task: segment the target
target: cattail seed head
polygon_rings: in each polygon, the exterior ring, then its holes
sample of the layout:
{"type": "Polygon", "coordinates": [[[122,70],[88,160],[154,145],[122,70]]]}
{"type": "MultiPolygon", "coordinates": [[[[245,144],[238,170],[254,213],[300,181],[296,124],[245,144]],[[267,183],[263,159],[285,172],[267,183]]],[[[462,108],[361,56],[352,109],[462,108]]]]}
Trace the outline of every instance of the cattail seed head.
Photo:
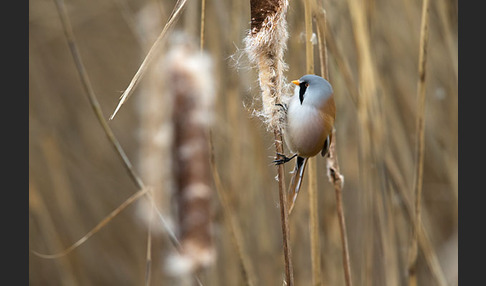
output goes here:
{"type": "Polygon", "coordinates": [[[163,65],[164,72],[165,90],[172,103],[173,140],[172,157],[174,169],[175,195],[178,217],[178,230],[182,248],[182,253],[174,255],[167,262],[169,272],[177,276],[192,273],[210,265],[216,257],[212,241],[210,205],[213,189],[209,163],[210,157],[208,131],[213,122],[215,85],[212,68],[212,59],[208,54],[201,52],[195,40],[183,33],[175,33],[170,40],[170,46],[163,65]]]}
{"type": "Polygon", "coordinates": [[[283,59],[284,54],[288,37],[286,15],[288,4],[288,0],[270,0],[268,1],[251,1],[251,29],[247,37],[244,39],[246,52],[251,63],[256,64],[259,70],[259,83],[262,91],[261,96],[263,109],[259,114],[267,125],[267,129],[283,129],[285,114],[277,104],[287,101],[286,91],[288,88],[283,73],[287,70],[287,66],[283,59]]]}

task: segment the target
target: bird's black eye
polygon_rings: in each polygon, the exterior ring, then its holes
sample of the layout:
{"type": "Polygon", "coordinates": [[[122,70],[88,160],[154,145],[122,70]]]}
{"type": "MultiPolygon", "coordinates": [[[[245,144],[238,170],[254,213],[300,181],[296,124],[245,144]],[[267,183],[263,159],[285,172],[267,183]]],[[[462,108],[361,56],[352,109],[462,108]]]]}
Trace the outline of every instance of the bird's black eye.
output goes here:
{"type": "Polygon", "coordinates": [[[304,94],[309,84],[306,82],[301,82],[299,86],[300,86],[299,94],[299,98],[301,103],[301,105],[304,99],[304,94]]]}

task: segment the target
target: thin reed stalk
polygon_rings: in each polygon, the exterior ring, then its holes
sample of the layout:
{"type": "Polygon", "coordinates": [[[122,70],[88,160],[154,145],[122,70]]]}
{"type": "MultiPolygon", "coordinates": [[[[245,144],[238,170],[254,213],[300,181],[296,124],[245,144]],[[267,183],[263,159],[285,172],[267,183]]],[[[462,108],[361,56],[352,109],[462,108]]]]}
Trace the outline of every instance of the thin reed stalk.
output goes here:
{"type": "Polygon", "coordinates": [[[126,101],[132,93],[140,81],[146,70],[148,66],[155,57],[158,50],[160,50],[160,45],[162,44],[166,37],[165,37],[168,32],[175,24],[180,16],[182,11],[185,6],[187,0],[178,0],[175,5],[173,10],[167,22],[162,31],[157,38],[144,59],[138,69],[127,88],[120,97],[120,100],[112,115],[110,117],[111,121],[115,116],[121,107],[126,101]]]}
{"type": "Polygon", "coordinates": [[[328,176],[329,180],[333,185],[335,190],[336,198],[336,205],[341,235],[343,264],[345,280],[345,286],[352,286],[351,268],[347,234],[346,225],[343,206],[342,199],[342,189],[344,182],[344,176],[340,172],[338,161],[337,154],[335,150],[336,141],[335,128],[333,131],[332,141],[330,146],[329,157],[327,161],[328,176]]]}
{"type": "Polygon", "coordinates": [[[360,194],[363,207],[361,211],[363,220],[362,227],[363,232],[361,262],[361,285],[374,285],[377,280],[385,277],[374,275],[379,271],[375,271],[378,267],[383,266],[374,261],[374,257],[375,249],[381,245],[375,244],[376,226],[374,217],[376,212],[374,197],[379,189],[378,178],[379,180],[378,170],[379,162],[377,158],[376,146],[382,146],[383,143],[379,133],[384,129],[378,124],[383,124],[382,115],[379,105],[377,89],[377,77],[374,59],[372,55],[371,40],[369,28],[367,11],[364,2],[357,0],[348,0],[348,4],[352,21],[353,33],[355,40],[358,63],[359,77],[359,100],[357,101],[358,129],[358,151],[359,179],[362,190],[360,194]],[[375,169],[368,166],[377,166],[375,169]]]}
{"type": "Polygon", "coordinates": [[[74,61],[83,86],[88,97],[91,106],[95,114],[110,142],[119,156],[128,172],[138,189],[144,189],[145,187],[140,177],[136,173],[132,165],[127,156],[113,132],[104,118],[101,108],[94,91],[80,55],[66,8],[63,0],[54,0],[61,20],[65,36],[68,42],[69,48],[74,61]]]}
{"type": "MultiPolygon", "coordinates": [[[[321,251],[320,245],[319,224],[317,182],[317,167],[316,158],[309,158],[308,162],[307,173],[309,185],[308,184],[309,200],[309,220],[310,242],[311,257],[312,279],[312,285],[322,285],[321,270],[321,261],[320,257],[321,251]]],[[[305,46],[306,52],[306,74],[314,74],[314,46],[312,41],[313,31],[313,21],[312,12],[315,8],[315,2],[310,0],[304,0],[304,12],[306,36],[305,46]]]]}
{"type": "MultiPolygon", "coordinates": [[[[336,207],[340,230],[341,238],[343,267],[346,286],[351,286],[352,284],[350,259],[347,234],[344,211],[342,200],[342,190],[344,182],[344,176],[340,173],[340,169],[336,149],[336,132],[333,128],[332,140],[330,144],[329,155],[327,159],[327,173],[329,181],[333,184],[335,190],[336,200],[336,207]]],[[[327,62],[327,42],[326,37],[329,31],[327,28],[326,10],[322,9],[317,12],[316,18],[320,60],[321,73],[323,77],[329,80],[329,74],[327,62]]]]}
{"type": "Polygon", "coordinates": [[[65,256],[88,240],[91,236],[95,234],[122,211],[131,204],[142,196],[149,192],[149,189],[145,188],[140,190],[131,196],[129,198],[102,220],[91,230],[85,235],[69,247],[60,252],[53,254],[43,254],[33,250],[31,251],[37,255],[37,256],[48,259],[53,259],[65,256]]]}
{"type": "Polygon", "coordinates": [[[200,26],[200,51],[202,52],[204,49],[204,42],[205,24],[205,16],[206,4],[206,0],[201,0],[201,7],[200,26]]]}
{"type": "MultiPolygon", "coordinates": [[[[55,0],[56,7],[61,20],[62,25],[65,36],[83,86],[88,97],[91,106],[104,131],[127,171],[139,190],[113,211],[84,236],[69,247],[58,253],[50,255],[43,254],[33,251],[37,255],[44,258],[56,258],[66,255],[89,239],[93,235],[101,229],[124,209],[137,200],[143,195],[147,194],[150,201],[154,202],[153,198],[150,192],[152,190],[146,187],[141,179],[136,173],[131,163],[116,137],[105,119],[88,75],[81,58],[66,8],[63,0],[55,0]]],[[[153,206],[163,223],[163,225],[169,235],[171,241],[178,251],[182,251],[179,242],[166,222],[165,218],[160,213],[154,204],[153,206]]],[[[151,257],[147,255],[146,274],[146,278],[149,279],[151,267],[151,257]]],[[[171,15],[170,19],[174,19],[175,15],[180,12],[186,0],[181,0],[183,2],[175,12],[171,15]]],[[[150,230],[148,242],[147,251],[151,251],[151,232],[150,230]]],[[[196,281],[201,284],[197,275],[194,275],[196,281]]],[[[159,36],[158,40],[163,37],[159,36]]]]}
{"type": "Polygon", "coordinates": [[[426,88],[426,73],[427,53],[428,31],[429,0],[424,0],[422,8],[420,39],[418,69],[417,98],[417,113],[416,130],[417,134],[416,138],[415,161],[414,196],[415,194],[415,206],[413,230],[413,235],[411,243],[409,262],[409,285],[413,286],[417,285],[417,275],[418,237],[418,230],[421,224],[421,203],[422,191],[424,155],[425,137],[425,110],[426,88]]]}
{"type": "MultiPolygon", "coordinates": [[[[282,109],[279,107],[285,94],[284,89],[284,77],[283,73],[286,67],[283,57],[288,36],[286,17],[288,4],[288,0],[250,0],[251,24],[251,29],[249,35],[245,38],[246,50],[251,62],[256,64],[258,68],[259,82],[262,90],[261,99],[262,97],[263,110],[260,114],[263,118],[269,130],[273,131],[275,147],[277,153],[284,154],[282,132],[285,120],[285,115],[282,109]]],[[[285,277],[285,282],[287,286],[294,286],[293,268],[290,244],[290,231],[289,227],[287,197],[285,187],[284,166],[282,164],[277,167],[277,176],[279,195],[280,215],[282,231],[282,237],[284,257],[285,277]]]]}
{"type": "Polygon", "coordinates": [[[243,248],[243,237],[241,228],[233,214],[227,194],[226,190],[223,187],[215,162],[214,149],[213,147],[212,134],[208,133],[210,153],[210,164],[217,194],[223,209],[224,216],[229,226],[232,242],[236,250],[242,268],[242,272],[245,284],[249,286],[255,285],[255,275],[249,258],[243,248]]]}
{"type": "Polygon", "coordinates": [[[331,29],[322,29],[321,27],[325,28],[325,24],[320,23],[323,21],[318,21],[319,31],[324,30],[325,32],[324,39],[325,37],[326,47],[332,55],[346,84],[345,85],[348,90],[352,100],[355,106],[357,106],[359,97],[359,92],[353,79],[351,69],[349,66],[349,64],[342,54],[341,50],[338,46],[334,37],[331,29]]]}
{"type": "MultiPolygon", "coordinates": [[[[294,285],[293,268],[291,252],[290,243],[290,232],[288,214],[288,207],[287,196],[285,188],[284,168],[282,163],[277,169],[277,173],[279,193],[280,212],[282,231],[282,236],[284,257],[285,267],[285,279],[286,285],[294,285]]],[[[282,131],[275,129],[274,132],[275,140],[276,152],[282,154],[284,153],[283,144],[282,131]]]]}
{"type": "MultiPolygon", "coordinates": [[[[171,113],[167,101],[161,94],[164,87],[161,80],[162,74],[156,67],[157,62],[148,72],[146,79],[140,89],[137,107],[140,130],[137,168],[140,172],[141,178],[152,190],[151,194],[157,209],[162,210],[164,216],[172,219],[170,212],[169,186],[172,185],[171,163],[170,159],[162,160],[156,160],[152,158],[169,158],[171,142],[171,136],[157,137],[153,135],[170,129],[167,118],[171,113]]],[[[147,51],[158,34],[161,24],[160,14],[155,3],[149,3],[140,10],[135,18],[129,13],[126,1],[116,1],[124,3],[125,17],[133,26],[143,51],[147,51]]],[[[147,227],[146,262],[145,285],[150,285],[152,278],[152,239],[164,233],[163,225],[154,221],[155,210],[150,200],[143,200],[138,203],[136,212],[147,227]]],[[[164,252],[169,245],[163,245],[160,252],[164,252]]]]}
{"type": "MultiPolygon", "coordinates": [[[[447,281],[443,272],[436,254],[432,245],[431,244],[424,226],[421,219],[418,227],[417,236],[418,244],[424,254],[424,258],[434,278],[440,286],[447,286],[447,281]]],[[[405,213],[409,221],[413,223],[415,213],[413,207],[413,203],[408,197],[405,189],[401,187],[397,187],[397,194],[404,203],[405,213]]],[[[390,179],[398,186],[403,186],[405,185],[403,176],[398,169],[395,161],[390,159],[386,160],[386,166],[390,175],[390,179]]]]}
{"type": "Polygon", "coordinates": [[[327,45],[326,36],[328,32],[326,22],[327,21],[326,16],[326,12],[324,9],[320,9],[314,13],[313,18],[316,24],[317,35],[319,55],[320,65],[320,70],[322,77],[329,81],[330,77],[329,78],[328,59],[327,45]]]}
{"type": "Polygon", "coordinates": [[[147,243],[146,262],[145,281],[145,285],[148,286],[150,285],[151,278],[152,260],[152,254],[151,256],[152,250],[152,233],[153,213],[153,209],[151,209],[148,226],[147,243]]]}
{"type": "MultiPolygon", "coordinates": [[[[61,233],[58,232],[54,224],[53,216],[50,212],[45,200],[37,188],[35,183],[29,180],[29,213],[40,219],[42,227],[41,233],[46,234],[47,238],[45,242],[47,249],[50,250],[62,247],[61,237],[61,233]]],[[[59,269],[60,282],[64,285],[72,285],[77,286],[80,282],[76,279],[73,264],[66,256],[54,263],[58,265],[59,269]]]]}
{"type": "Polygon", "coordinates": [[[309,222],[310,236],[311,262],[312,268],[312,285],[322,285],[321,272],[321,251],[319,229],[318,197],[317,190],[317,181],[316,162],[316,158],[312,158],[308,163],[309,189],[309,204],[310,218],[309,222]]]}
{"type": "MultiPolygon", "coordinates": [[[[171,159],[173,140],[171,133],[173,129],[173,125],[170,119],[172,112],[171,98],[166,97],[164,91],[166,87],[163,80],[167,74],[159,67],[163,65],[162,59],[157,58],[149,68],[143,82],[141,84],[137,98],[136,110],[139,124],[139,130],[136,166],[144,183],[150,186],[153,190],[152,194],[158,208],[166,218],[173,220],[170,197],[174,188],[173,169],[174,163],[171,159]]],[[[150,2],[137,13],[135,21],[141,48],[144,52],[150,48],[153,42],[158,35],[162,21],[156,3],[150,2]]],[[[137,206],[137,215],[148,226],[150,222],[152,208],[149,201],[143,200],[137,206]]],[[[152,234],[159,237],[164,231],[160,224],[153,224],[152,234]]],[[[162,251],[166,250],[164,245],[162,251]]]]}

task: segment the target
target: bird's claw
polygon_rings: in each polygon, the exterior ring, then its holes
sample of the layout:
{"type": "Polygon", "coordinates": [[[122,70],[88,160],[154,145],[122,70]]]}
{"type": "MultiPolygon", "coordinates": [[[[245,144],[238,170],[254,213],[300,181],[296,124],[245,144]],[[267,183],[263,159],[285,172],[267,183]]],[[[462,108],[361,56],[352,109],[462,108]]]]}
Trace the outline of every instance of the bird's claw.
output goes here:
{"type": "Polygon", "coordinates": [[[287,112],[287,105],[285,104],[279,103],[274,104],[277,106],[280,106],[284,112],[287,112]]]}
{"type": "Polygon", "coordinates": [[[292,155],[294,156],[288,157],[285,155],[277,152],[276,155],[282,158],[278,159],[277,159],[271,162],[275,163],[275,165],[280,165],[285,163],[293,159],[296,155],[297,154],[292,155]]]}

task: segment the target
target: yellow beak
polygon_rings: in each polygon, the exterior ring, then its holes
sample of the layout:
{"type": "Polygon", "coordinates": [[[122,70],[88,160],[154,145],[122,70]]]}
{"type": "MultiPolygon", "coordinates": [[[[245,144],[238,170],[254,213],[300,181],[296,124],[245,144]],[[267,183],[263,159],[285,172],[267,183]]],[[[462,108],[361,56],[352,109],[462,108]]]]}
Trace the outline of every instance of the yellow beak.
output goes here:
{"type": "Polygon", "coordinates": [[[300,84],[299,80],[293,80],[292,83],[296,85],[300,85],[300,84]]]}

